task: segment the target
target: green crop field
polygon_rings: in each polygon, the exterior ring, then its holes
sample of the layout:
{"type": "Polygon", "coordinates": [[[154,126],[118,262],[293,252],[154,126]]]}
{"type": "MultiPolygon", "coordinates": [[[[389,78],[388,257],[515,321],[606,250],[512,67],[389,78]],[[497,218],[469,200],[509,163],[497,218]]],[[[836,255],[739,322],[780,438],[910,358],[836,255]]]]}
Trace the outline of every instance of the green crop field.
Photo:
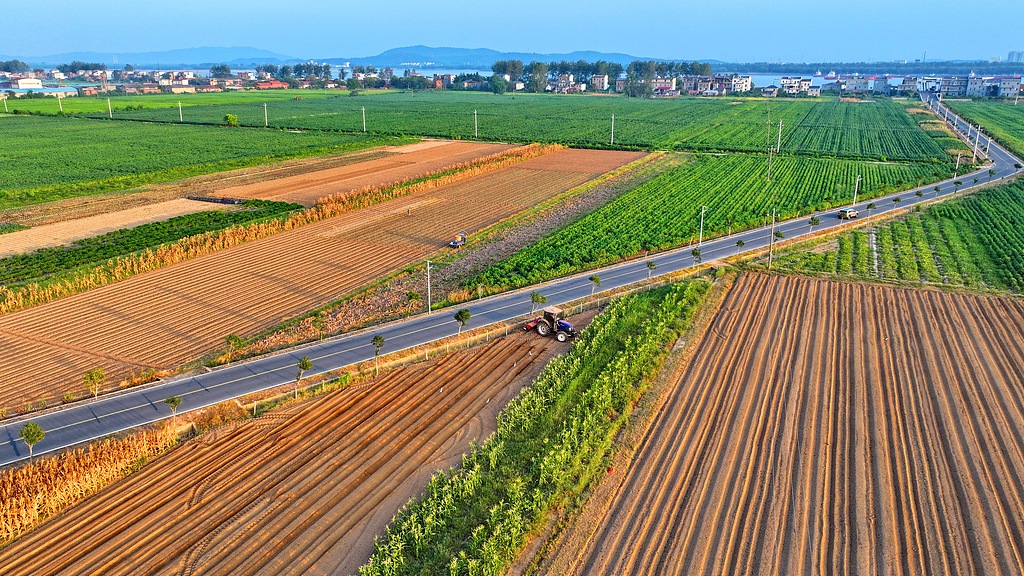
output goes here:
{"type": "Polygon", "coordinates": [[[1008,147],[1018,156],[1024,156],[1024,105],[1015,105],[1011,102],[978,101],[964,102],[946,102],[948,106],[969,122],[982,127],[982,131],[992,135],[996,139],[1008,147]]]}
{"type": "Polygon", "coordinates": [[[259,129],[235,129],[205,126],[182,126],[133,122],[121,122],[29,116],[0,116],[0,134],[3,168],[0,172],[0,209],[126,188],[259,164],[289,158],[345,152],[408,139],[320,132],[293,133],[259,129]]]}
{"type": "MultiPolygon", "coordinates": [[[[263,90],[261,91],[236,91],[213,93],[179,94],[157,94],[110,96],[110,107],[115,114],[130,108],[173,108],[176,115],[179,101],[183,108],[200,105],[212,105],[258,103],[261,108],[264,102],[271,103],[298,99],[315,99],[338,95],[338,90],[263,90]]],[[[63,98],[59,103],[56,98],[11,98],[7,103],[9,113],[20,112],[58,114],[61,109],[68,114],[91,113],[108,114],[108,96],[93,96],[63,98]]]]}
{"type": "Polygon", "coordinates": [[[78,240],[62,246],[43,248],[31,253],[13,255],[0,259],[0,284],[10,287],[31,282],[60,280],[62,275],[82,267],[95,266],[112,259],[173,242],[186,237],[220,230],[233,226],[278,219],[282,220],[303,206],[288,203],[257,200],[249,200],[239,210],[225,211],[217,210],[182,215],[162,221],[148,223],[132,228],[118,230],[97,236],[78,240]]]}
{"type": "Polygon", "coordinates": [[[866,279],[879,279],[973,287],[985,286],[1019,293],[1024,291],[1024,204],[1024,183],[1014,183],[960,199],[932,206],[924,212],[868,229],[857,230],[839,237],[834,249],[808,251],[804,249],[785,254],[775,260],[780,270],[866,279]]]}
{"type": "MultiPolygon", "coordinates": [[[[269,126],[291,128],[362,132],[364,108],[367,132],[467,139],[474,137],[474,109],[477,113],[477,133],[482,140],[526,142],[531,141],[555,142],[584,147],[611,147],[611,117],[615,117],[615,147],[646,149],[675,149],[735,151],[765,151],[769,143],[778,145],[778,121],[782,121],[781,153],[924,162],[946,162],[946,152],[900,106],[887,99],[870,102],[840,102],[833,100],[781,100],[711,98],[633,99],[618,97],[512,94],[497,96],[482,93],[394,92],[377,94],[277,101],[266,106],[269,126]]],[[[222,124],[226,114],[235,114],[242,125],[264,126],[264,105],[259,99],[243,102],[193,106],[181,113],[186,123],[222,124]]],[[[179,122],[178,108],[140,104],[145,108],[115,112],[115,118],[165,122],[179,122]]],[[[105,108],[92,115],[106,116],[105,108]]]]}
{"type": "Polygon", "coordinates": [[[701,206],[707,206],[704,231],[706,237],[764,224],[768,213],[774,208],[782,219],[846,202],[852,198],[856,175],[862,175],[861,198],[867,198],[945,176],[945,167],[926,165],[884,164],[859,161],[793,157],[776,157],[772,168],[773,180],[768,184],[766,177],[766,157],[758,155],[704,156],[668,169],[642,185],[620,196],[608,204],[484,271],[469,283],[500,287],[517,287],[608,263],[649,250],[667,248],[696,240],[701,206]]]}

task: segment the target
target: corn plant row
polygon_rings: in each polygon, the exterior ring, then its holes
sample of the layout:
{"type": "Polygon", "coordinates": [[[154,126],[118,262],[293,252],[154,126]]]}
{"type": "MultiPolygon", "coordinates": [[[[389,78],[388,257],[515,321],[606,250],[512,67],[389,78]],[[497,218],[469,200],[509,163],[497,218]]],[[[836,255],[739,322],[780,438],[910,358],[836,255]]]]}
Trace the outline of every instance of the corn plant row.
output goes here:
{"type": "Polygon", "coordinates": [[[839,237],[836,250],[811,253],[800,251],[781,255],[776,261],[780,270],[821,273],[842,277],[875,278],[970,287],[986,286],[1019,293],[1024,291],[1024,269],[1020,255],[1024,253],[1024,229],[1019,224],[1024,221],[1024,184],[1015,183],[960,199],[932,206],[925,212],[879,226],[872,231],[876,241],[874,248],[869,245],[869,233],[859,230],[839,237]],[[878,260],[878,272],[869,264],[868,257],[878,260]]]}
{"type": "Polygon", "coordinates": [[[508,258],[488,268],[468,283],[498,288],[519,287],[606,264],[641,253],[696,242],[699,230],[701,206],[707,206],[704,222],[704,239],[766,224],[773,209],[780,220],[852,201],[857,175],[862,176],[859,198],[867,198],[945,175],[944,167],[918,164],[885,164],[797,157],[778,157],[773,160],[771,183],[767,178],[767,157],[756,155],[700,156],[693,162],[673,168],[508,258]]]}
{"type": "Polygon", "coordinates": [[[532,384],[508,405],[499,417],[497,431],[481,445],[474,445],[457,469],[436,473],[422,498],[406,505],[396,516],[385,535],[376,542],[372,558],[359,572],[365,576],[408,574],[501,574],[519,553],[527,535],[544,523],[549,513],[571,502],[601,475],[613,439],[651,376],[658,370],[667,350],[666,344],[685,328],[710,285],[705,281],[695,281],[617,300],[586,329],[569,353],[552,361],[532,384]]]}

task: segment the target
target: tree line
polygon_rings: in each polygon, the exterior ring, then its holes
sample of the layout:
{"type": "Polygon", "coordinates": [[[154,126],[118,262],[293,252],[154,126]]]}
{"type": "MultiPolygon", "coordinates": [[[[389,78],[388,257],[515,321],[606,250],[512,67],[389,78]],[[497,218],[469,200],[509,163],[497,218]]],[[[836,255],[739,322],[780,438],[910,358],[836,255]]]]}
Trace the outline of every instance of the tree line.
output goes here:
{"type": "Polygon", "coordinates": [[[106,64],[95,62],[87,62],[75,60],[68,64],[61,64],[55,67],[56,69],[65,74],[79,71],[80,70],[107,70],[108,68],[106,64]]]}
{"type": "Polygon", "coordinates": [[[507,75],[512,81],[523,81],[528,92],[543,92],[549,81],[556,81],[561,74],[572,74],[575,81],[589,83],[595,75],[607,75],[612,83],[626,72],[627,88],[633,86],[639,97],[650,91],[650,80],[656,77],[670,77],[704,75],[709,75],[713,72],[710,63],[661,61],[634,61],[624,68],[620,63],[601,60],[594,62],[580,60],[575,62],[564,61],[547,63],[535,61],[525,64],[519,60],[498,60],[492,66],[492,72],[498,76],[507,75]]]}

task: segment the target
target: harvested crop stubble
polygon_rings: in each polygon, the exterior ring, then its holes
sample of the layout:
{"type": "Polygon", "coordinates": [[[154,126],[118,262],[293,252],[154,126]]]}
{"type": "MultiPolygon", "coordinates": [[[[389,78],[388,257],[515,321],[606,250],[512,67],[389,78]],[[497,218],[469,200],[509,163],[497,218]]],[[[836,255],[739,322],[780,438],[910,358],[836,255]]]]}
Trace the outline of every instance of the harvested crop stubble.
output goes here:
{"type": "Polygon", "coordinates": [[[666,401],[619,488],[618,496],[581,549],[555,549],[548,574],[1024,574],[1024,366],[1024,303],[1015,300],[776,276],[746,275],[737,282],[680,381],[666,401]]]}
{"type": "Polygon", "coordinates": [[[24,574],[146,574],[159,573],[264,574],[352,574],[372,553],[374,537],[409,497],[418,493],[434,471],[453,465],[472,439],[492,433],[497,411],[539,372],[549,359],[568,345],[518,334],[477,349],[448,356],[436,364],[405,368],[365,385],[335,393],[316,402],[221,429],[216,435],[202,436],[175,449],[135,475],[48,522],[0,551],[5,576],[24,574]]]}
{"type": "MultiPolygon", "coordinates": [[[[23,311],[0,316],[0,349],[19,349],[23,352],[0,356],[0,407],[14,408],[47,394],[51,402],[68,391],[80,392],[83,373],[97,366],[104,368],[111,384],[116,384],[130,369],[173,367],[223,345],[227,334],[250,335],[320,306],[371,281],[417,261],[444,246],[453,231],[474,232],[589,180],[595,174],[531,169],[526,162],[443,187],[424,182],[424,189],[362,210],[345,211],[359,206],[359,198],[340,198],[322,208],[325,218],[284,232],[23,311]]],[[[632,155],[624,152],[622,162],[628,162],[632,155]]]]}

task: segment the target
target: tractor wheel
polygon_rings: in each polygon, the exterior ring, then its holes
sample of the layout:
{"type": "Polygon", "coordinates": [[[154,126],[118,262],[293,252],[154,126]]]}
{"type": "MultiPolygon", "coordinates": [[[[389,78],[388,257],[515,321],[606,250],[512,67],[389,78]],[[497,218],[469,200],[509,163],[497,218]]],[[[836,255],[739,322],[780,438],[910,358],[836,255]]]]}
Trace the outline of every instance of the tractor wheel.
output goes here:
{"type": "Polygon", "coordinates": [[[566,332],[562,331],[558,331],[556,334],[556,340],[559,342],[566,342],[568,339],[568,335],[566,332]]]}
{"type": "Polygon", "coordinates": [[[551,328],[546,322],[542,321],[537,324],[536,329],[537,333],[542,336],[547,336],[551,333],[551,328]]]}

